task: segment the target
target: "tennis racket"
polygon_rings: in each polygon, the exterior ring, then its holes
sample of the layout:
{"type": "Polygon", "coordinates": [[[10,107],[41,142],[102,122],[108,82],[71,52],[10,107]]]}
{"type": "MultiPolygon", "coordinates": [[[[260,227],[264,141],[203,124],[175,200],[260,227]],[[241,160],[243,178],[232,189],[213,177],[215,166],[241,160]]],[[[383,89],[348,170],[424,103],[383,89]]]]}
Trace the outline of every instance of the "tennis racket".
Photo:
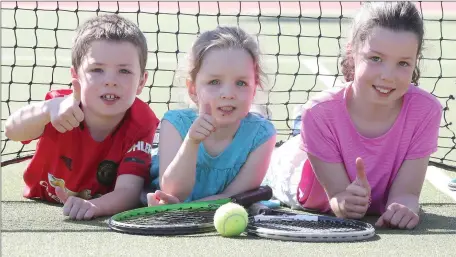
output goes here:
{"type": "Polygon", "coordinates": [[[273,210],[259,203],[255,203],[249,209],[249,223],[246,229],[247,234],[265,238],[290,241],[325,242],[357,241],[372,238],[375,234],[375,230],[372,225],[361,221],[337,218],[318,215],[307,215],[273,210]]]}
{"type": "Polygon", "coordinates": [[[268,186],[262,186],[257,189],[238,194],[229,198],[210,201],[194,202],[153,206],[140,208],[127,211],[112,216],[109,221],[109,227],[115,231],[131,234],[154,235],[179,235],[203,233],[215,231],[213,221],[216,210],[221,206],[229,202],[233,202],[241,205],[247,208],[253,203],[264,200],[269,200],[272,196],[272,189],[268,186]]]}

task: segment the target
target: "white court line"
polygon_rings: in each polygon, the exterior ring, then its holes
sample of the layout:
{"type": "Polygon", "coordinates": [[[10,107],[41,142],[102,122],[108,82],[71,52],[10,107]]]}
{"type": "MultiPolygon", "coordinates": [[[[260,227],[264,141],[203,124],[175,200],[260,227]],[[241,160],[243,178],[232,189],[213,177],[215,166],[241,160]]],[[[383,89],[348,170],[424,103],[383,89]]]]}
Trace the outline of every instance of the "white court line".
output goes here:
{"type": "Polygon", "coordinates": [[[448,182],[449,183],[451,179],[443,172],[438,168],[433,166],[428,166],[427,172],[426,175],[426,179],[432,184],[440,191],[446,194],[456,201],[456,191],[451,191],[448,186],[448,182]]]}
{"type": "MultiPolygon", "coordinates": [[[[451,179],[442,172],[439,168],[432,166],[428,166],[426,174],[426,179],[438,190],[443,193],[447,195],[451,198],[456,201],[456,191],[449,190],[448,185],[451,179]]],[[[333,86],[334,80],[327,76],[318,76],[318,78],[326,87],[330,88],[333,86]]],[[[314,73],[318,71],[318,67],[315,67],[315,62],[310,60],[306,60],[302,62],[308,69],[314,73]]],[[[331,74],[327,68],[319,61],[319,69],[320,74],[331,74]]],[[[343,81],[337,80],[335,84],[337,85],[342,84],[343,81]]]]}
{"type": "MultiPolygon", "coordinates": [[[[303,63],[311,72],[315,73],[319,72],[319,74],[333,74],[323,65],[321,59],[318,63],[319,65],[317,68],[316,64],[316,60],[315,62],[310,59],[308,59],[303,61],[303,63]]],[[[329,88],[333,87],[334,82],[334,78],[329,77],[331,76],[319,75],[318,78],[325,85],[329,88]]],[[[335,86],[339,86],[343,84],[338,78],[335,83],[335,86]]]]}

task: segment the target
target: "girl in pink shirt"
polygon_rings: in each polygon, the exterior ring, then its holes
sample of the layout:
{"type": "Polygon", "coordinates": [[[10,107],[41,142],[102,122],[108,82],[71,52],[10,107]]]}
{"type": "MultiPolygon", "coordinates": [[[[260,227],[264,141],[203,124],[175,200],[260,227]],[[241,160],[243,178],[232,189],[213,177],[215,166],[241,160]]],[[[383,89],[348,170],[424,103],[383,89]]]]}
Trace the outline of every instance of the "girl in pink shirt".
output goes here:
{"type": "Polygon", "coordinates": [[[302,116],[302,149],[308,154],[308,159],[304,164],[297,194],[297,201],[305,208],[334,213],[338,217],[359,219],[368,214],[381,215],[375,225],[380,227],[413,228],[419,223],[419,198],[430,155],[436,151],[442,106],[432,95],[417,87],[419,77],[418,58],[421,53],[424,34],[423,22],[414,4],[409,2],[379,2],[370,4],[365,3],[355,20],[342,64],[342,71],[347,82],[344,87],[332,89],[306,103],[302,116]]]}

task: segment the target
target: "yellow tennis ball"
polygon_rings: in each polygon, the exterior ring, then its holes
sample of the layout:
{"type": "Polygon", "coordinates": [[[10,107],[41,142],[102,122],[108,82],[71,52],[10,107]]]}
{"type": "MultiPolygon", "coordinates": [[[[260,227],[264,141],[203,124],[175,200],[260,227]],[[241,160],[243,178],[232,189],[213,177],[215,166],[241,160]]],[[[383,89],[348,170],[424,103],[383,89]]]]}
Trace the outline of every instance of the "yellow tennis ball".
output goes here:
{"type": "Polygon", "coordinates": [[[217,231],[223,236],[227,237],[236,236],[240,235],[244,231],[247,226],[248,222],[248,214],[246,210],[240,205],[233,203],[227,203],[218,208],[214,216],[214,225],[217,231]]]}

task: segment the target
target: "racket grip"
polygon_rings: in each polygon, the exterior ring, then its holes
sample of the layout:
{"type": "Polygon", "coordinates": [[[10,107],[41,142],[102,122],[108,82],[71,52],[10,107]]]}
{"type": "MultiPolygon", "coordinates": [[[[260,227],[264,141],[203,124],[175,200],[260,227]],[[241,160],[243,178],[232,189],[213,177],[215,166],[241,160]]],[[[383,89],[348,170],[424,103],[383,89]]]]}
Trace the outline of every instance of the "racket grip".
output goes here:
{"type": "Polygon", "coordinates": [[[268,207],[261,203],[258,202],[253,204],[248,208],[248,212],[249,216],[253,216],[261,214],[267,214],[271,209],[268,208],[268,207]]]}
{"type": "Polygon", "coordinates": [[[239,204],[247,208],[254,203],[265,200],[268,200],[272,198],[273,194],[272,189],[268,186],[261,186],[261,187],[238,194],[231,197],[231,201],[235,203],[239,204]]]}
{"type": "Polygon", "coordinates": [[[259,215],[272,215],[279,216],[283,215],[288,216],[292,216],[297,215],[293,213],[280,211],[271,209],[265,205],[259,202],[251,205],[248,210],[248,214],[252,216],[259,215]]]}

